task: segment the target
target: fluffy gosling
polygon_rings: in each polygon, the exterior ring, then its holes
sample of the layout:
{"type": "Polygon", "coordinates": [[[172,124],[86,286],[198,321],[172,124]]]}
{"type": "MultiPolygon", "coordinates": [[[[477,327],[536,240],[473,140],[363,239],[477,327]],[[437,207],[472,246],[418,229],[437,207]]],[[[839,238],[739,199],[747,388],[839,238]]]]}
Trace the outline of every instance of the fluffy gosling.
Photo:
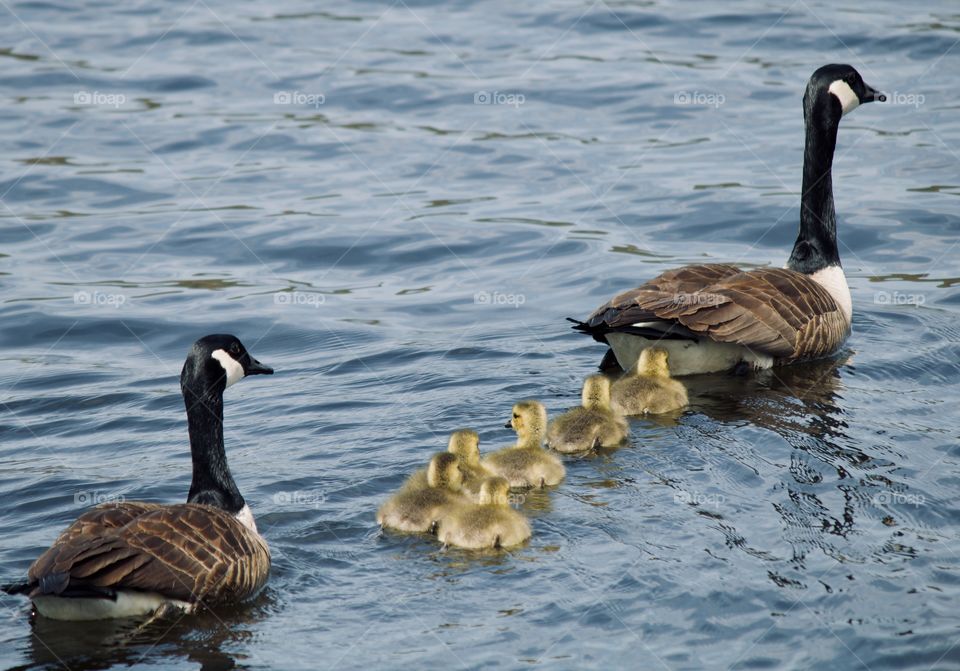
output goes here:
{"type": "Polygon", "coordinates": [[[660,414],[670,412],[686,406],[688,402],[687,390],[682,383],[670,377],[667,351],[661,348],[649,347],[642,352],[635,367],[612,385],[611,393],[613,409],[625,415],[660,414]]]}
{"type": "Polygon", "coordinates": [[[511,487],[541,487],[559,484],[565,476],[565,468],[557,457],[543,449],[542,445],[547,423],[546,409],[538,401],[528,400],[516,403],[513,408],[511,421],[505,426],[511,427],[516,431],[518,439],[516,445],[505,448],[487,456],[482,463],[484,467],[495,474],[504,477],[511,487]]]}
{"type": "Polygon", "coordinates": [[[509,483],[505,478],[497,476],[484,479],[480,488],[479,503],[459,506],[441,521],[438,528],[438,539],[445,544],[467,549],[509,548],[521,544],[529,538],[531,533],[529,524],[524,516],[509,506],[509,483]]]}
{"type": "Polygon", "coordinates": [[[382,527],[407,532],[432,532],[441,518],[454,507],[467,501],[460,493],[463,480],[458,460],[455,455],[445,452],[433,456],[427,469],[427,487],[419,488],[408,484],[381,506],[377,514],[377,521],[382,527]]]}
{"type": "Polygon", "coordinates": [[[549,424],[546,440],[548,447],[564,454],[581,453],[602,447],[617,447],[626,440],[628,433],[628,424],[622,416],[611,409],[611,386],[608,378],[602,375],[592,375],[585,379],[582,391],[582,405],[559,416],[549,424]]]}
{"type": "Polygon", "coordinates": [[[460,429],[451,434],[448,446],[448,452],[455,455],[458,459],[463,477],[463,493],[478,504],[481,492],[481,487],[485,479],[493,475],[482,463],[479,447],[479,437],[476,431],[468,429],[460,429]]]}

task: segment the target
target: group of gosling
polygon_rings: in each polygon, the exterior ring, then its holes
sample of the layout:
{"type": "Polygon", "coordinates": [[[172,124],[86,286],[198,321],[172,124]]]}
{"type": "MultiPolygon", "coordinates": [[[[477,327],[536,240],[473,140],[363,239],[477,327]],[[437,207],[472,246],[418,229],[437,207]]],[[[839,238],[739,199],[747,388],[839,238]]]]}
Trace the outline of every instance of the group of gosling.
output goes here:
{"type": "Polygon", "coordinates": [[[670,377],[667,351],[652,346],[643,351],[635,368],[614,382],[602,374],[587,376],[582,389],[582,405],[559,416],[548,424],[546,408],[536,400],[520,401],[513,406],[511,421],[507,425],[517,432],[517,443],[481,458],[478,433],[468,429],[456,430],[450,437],[448,450],[434,455],[426,468],[416,471],[378,511],[377,520],[382,527],[404,532],[433,533],[445,545],[475,550],[508,548],[524,543],[531,535],[530,525],[522,514],[510,507],[510,490],[558,485],[565,476],[565,468],[559,458],[544,447],[563,454],[584,454],[597,449],[618,447],[626,441],[628,433],[627,415],[661,414],[676,411],[687,404],[687,393],[684,385],[670,377]]]}

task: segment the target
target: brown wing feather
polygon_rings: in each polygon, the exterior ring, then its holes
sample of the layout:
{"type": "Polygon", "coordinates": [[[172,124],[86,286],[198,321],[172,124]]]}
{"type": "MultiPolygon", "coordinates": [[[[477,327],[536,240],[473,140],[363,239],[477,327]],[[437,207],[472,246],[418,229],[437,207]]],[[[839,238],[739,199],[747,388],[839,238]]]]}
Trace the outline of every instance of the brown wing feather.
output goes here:
{"type": "Polygon", "coordinates": [[[616,296],[593,312],[587,319],[587,325],[594,326],[605,324],[612,328],[651,319],[655,316],[648,310],[640,306],[660,300],[676,303],[676,297],[697,292],[726,278],[741,273],[740,269],[735,266],[727,264],[699,264],[669,270],[654,278],[638,288],[626,291],[616,296]]]}
{"type": "Polygon", "coordinates": [[[269,550],[261,538],[249,530],[230,514],[217,508],[196,504],[161,505],[136,503],[122,503],[96,507],[77,519],[31,567],[28,574],[30,582],[37,585],[32,595],[43,593],[44,577],[56,576],[57,592],[91,589],[128,589],[157,592],[171,598],[191,602],[203,600],[208,603],[239,600],[256,593],[266,581],[270,564],[269,550]]]}
{"type": "Polygon", "coordinates": [[[593,313],[587,322],[590,327],[604,327],[610,330],[656,319],[676,322],[693,332],[720,342],[735,343],[780,359],[810,358],[829,354],[842,343],[849,331],[849,325],[839,307],[826,289],[808,276],[791,270],[767,268],[742,272],[729,264],[691,266],[667,272],[636,289],[621,294],[593,313]]]}

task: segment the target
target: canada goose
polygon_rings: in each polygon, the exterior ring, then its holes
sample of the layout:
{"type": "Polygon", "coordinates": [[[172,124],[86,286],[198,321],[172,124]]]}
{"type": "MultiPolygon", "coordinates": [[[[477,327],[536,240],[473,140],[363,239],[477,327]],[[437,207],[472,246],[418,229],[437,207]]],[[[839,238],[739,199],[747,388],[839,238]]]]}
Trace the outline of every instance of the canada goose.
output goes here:
{"type": "Polygon", "coordinates": [[[507,479],[511,487],[541,487],[559,484],[565,476],[565,468],[557,457],[543,449],[542,445],[547,422],[546,410],[541,403],[531,400],[517,402],[513,407],[511,421],[504,426],[516,430],[518,438],[516,445],[507,447],[487,456],[482,462],[483,466],[490,471],[507,479]]]}
{"type": "Polygon", "coordinates": [[[223,437],[223,391],[246,375],[274,373],[251,356],[236,337],[229,335],[209,335],[193,343],[181,373],[181,389],[185,402],[193,466],[192,482],[186,503],[167,505],[137,502],[106,503],[86,511],[30,566],[27,583],[5,586],[4,591],[29,595],[40,615],[59,620],[91,620],[195,610],[198,606],[240,601],[256,594],[267,581],[270,567],[269,548],[256,529],[252,513],[239,492],[226,462],[223,437]]]}
{"type": "Polygon", "coordinates": [[[529,538],[531,533],[529,524],[523,515],[509,507],[509,482],[503,477],[495,476],[482,480],[478,503],[458,506],[438,524],[438,539],[445,544],[467,549],[509,548],[521,544],[529,538]]]}
{"type": "Polygon", "coordinates": [[[379,508],[376,521],[383,527],[406,532],[432,532],[437,523],[451,507],[468,501],[460,493],[462,485],[462,477],[457,456],[444,451],[432,457],[427,470],[427,486],[422,488],[406,485],[379,508]]]}
{"type": "Polygon", "coordinates": [[[585,452],[601,447],[617,447],[625,441],[628,434],[628,426],[626,420],[611,409],[611,387],[609,379],[603,375],[593,375],[586,378],[582,390],[582,406],[572,409],[551,421],[548,427],[546,442],[548,447],[559,452],[568,454],[585,452]]]}
{"type": "Polygon", "coordinates": [[[688,400],[686,388],[678,381],[670,378],[667,350],[657,347],[648,347],[642,351],[635,367],[612,385],[611,392],[613,410],[626,415],[661,414],[673,411],[687,405],[688,400]]]}
{"type": "Polygon", "coordinates": [[[448,446],[448,452],[457,456],[463,476],[463,493],[476,502],[479,501],[481,487],[485,479],[493,474],[482,464],[479,446],[479,437],[476,431],[468,429],[460,429],[451,434],[448,446]]]}
{"type": "Polygon", "coordinates": [[[887,98],[866,84],[858,72],[849,65],[826,65],[815,71],[808,82],[803,101],[806,130],[799,233],[785,269],[761,268],[744,272],[730,264],[696,264],[668,271],[639,287],[616,296],[574,327],[609,345],[621,369],[630,370],[644,348],[655,344],[668,350],[674,375],[723,371],[744,365],[759,369],[830,355],[840,348],[851,328],[852,302],[838,254],[831,170],[840,118],[861,104],[887,98]]]}

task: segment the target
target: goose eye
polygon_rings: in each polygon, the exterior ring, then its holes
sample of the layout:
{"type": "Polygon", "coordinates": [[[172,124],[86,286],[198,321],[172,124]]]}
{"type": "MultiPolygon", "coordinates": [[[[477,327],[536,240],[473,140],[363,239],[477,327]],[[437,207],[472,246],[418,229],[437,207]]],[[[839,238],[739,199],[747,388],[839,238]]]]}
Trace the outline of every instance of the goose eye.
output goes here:
{"type": "Polygon", "coordinates": [[[240,353],[240,348],[238,344],[239,343],[233,342],[230,348],[230,353],[235,355],[239,355],[240,353]]]}

